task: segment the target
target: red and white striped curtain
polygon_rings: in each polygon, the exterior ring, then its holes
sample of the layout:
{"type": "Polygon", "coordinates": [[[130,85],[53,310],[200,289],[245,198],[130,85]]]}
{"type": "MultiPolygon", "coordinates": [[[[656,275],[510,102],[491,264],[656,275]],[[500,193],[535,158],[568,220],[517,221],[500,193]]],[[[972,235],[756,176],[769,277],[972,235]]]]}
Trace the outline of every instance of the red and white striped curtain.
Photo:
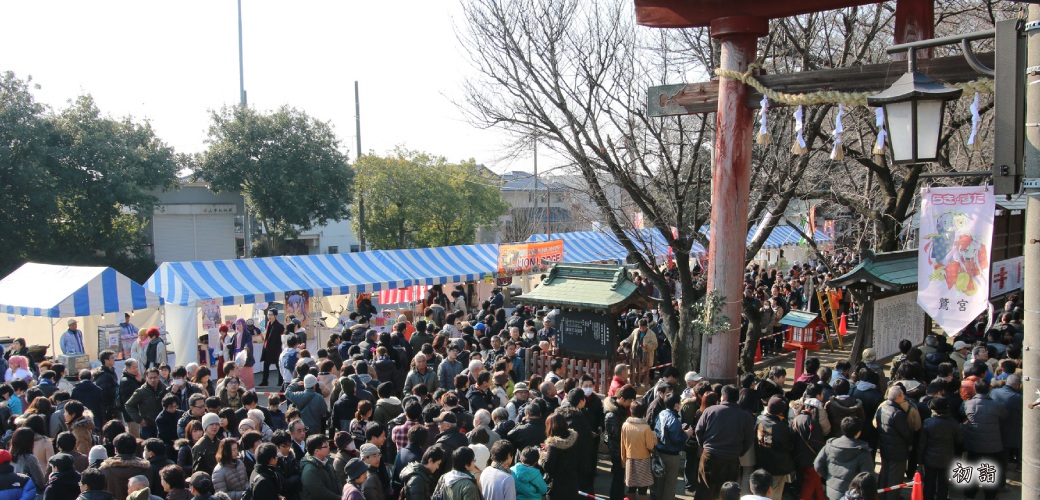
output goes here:
{"type": "Polygon", "coordinates": [[[416,286],[379,291],[379,304],[392,304],[416,301],[420,300],[424,297],[426,292],[431,286],[427,285],[414,285],[416,286]]]}

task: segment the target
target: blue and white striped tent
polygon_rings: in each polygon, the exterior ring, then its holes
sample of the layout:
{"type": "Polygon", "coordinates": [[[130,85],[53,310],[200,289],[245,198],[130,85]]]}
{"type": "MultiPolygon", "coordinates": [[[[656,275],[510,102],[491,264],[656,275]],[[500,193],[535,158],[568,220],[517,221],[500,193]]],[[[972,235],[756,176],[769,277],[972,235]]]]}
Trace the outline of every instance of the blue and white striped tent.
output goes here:
{"type": "Polygon", "coordinates": [[[164,262],[144,285],[145,288],[163,297],[166,303],[181,306],[197,306],[201,300],[217,299],[224,305],[258,303],[284,300],[286,291],[306,290],[313,297],[322,295],[325,287],[312,281],[287,257],[260,258],[197,262],[164,262]]]}
{"type": "Polygon", "coordinates": [[[26,263],[0,281],[0,311],[6,314],[54,318],[79,317],[146,309],[162,305],[162,298],[109,267],[82,267],[26,263]]]}
{"type": "MultiPolygon", "coordinates": [[[[559,233],[550,235],[552,240],[561,240],[565,242],[563,260],[567,262],[594,262],[612,260],[619,262],[624,262],[628,253],[613,234],[594,231],[581,232],[559,233]]],[[[657,229],[644,229],[631,232],[630,235],[637,247],[645,250],[649,248],[657,260],[667,258],[669,248],[662,234],[657,229]]],[[[695,255],[705,254],[706,250],[699,244],[694,241],[691,253],[695,255]]],[[[546,234],[538,234],[529,237],[528,242],[546,241],[546,234]]]]}
{"type": "Polygon", "coordinates": [[[411,285],[430,285],[477,280],[493,274],[498,271],[498,244],[484,244],[428,248],[381,251],[375,252],[386,265],[395,267],[402,273],[402,277],[411,280],[411,285]]]}
{"type": "Polygon", "coordinates": [[[358,253],[314,255],[283,257],[290,260],[295,267],[299,268],[308,280],[320,287],[322,296],[343,295],[353,293],[368,293],[411,286],[412,282],[397,266],[387,259],[381,258],[379,251],[358,253]]]}

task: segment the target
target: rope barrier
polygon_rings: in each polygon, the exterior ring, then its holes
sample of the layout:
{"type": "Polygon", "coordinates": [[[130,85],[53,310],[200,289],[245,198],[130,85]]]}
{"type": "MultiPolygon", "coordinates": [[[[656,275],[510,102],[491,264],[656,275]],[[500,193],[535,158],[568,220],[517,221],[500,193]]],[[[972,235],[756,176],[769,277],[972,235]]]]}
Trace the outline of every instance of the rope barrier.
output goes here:
{"type": "MultiPolygon", "coordinates": [[[[776,91],[769,88],[752,76],[753,71],[761,67],[760,63],[752,63],[746,72],[718,68],[713,72],[718,76],[739,81],[752,87],[772,101],[794,106],[801,105],[840,104],[851,106],[867,106],[867,97],[875,94],[871,92],[857,92],[821,91],[803,94],[793,94],[776,91]]],[[[992,79],[984,78],[963,83],[951,84],[949,85],[964,90],[964,96],[972,95],[976,92],[988,94],[994,93],[994,83],[992,79]]]]}
{"type": "Polygon", "coordinates": [[[911,482],[901,484],[879,489],[877,491],[878,493],[882,493],[904,488],[911,487],[920,484],[912,480],[911,482]]]}

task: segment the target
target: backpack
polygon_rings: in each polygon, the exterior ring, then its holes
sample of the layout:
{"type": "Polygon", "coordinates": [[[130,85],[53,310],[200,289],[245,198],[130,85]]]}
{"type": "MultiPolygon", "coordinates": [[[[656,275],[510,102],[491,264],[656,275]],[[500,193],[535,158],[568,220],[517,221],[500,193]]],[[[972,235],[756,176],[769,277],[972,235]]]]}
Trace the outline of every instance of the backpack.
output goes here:
{"type": "Polygon", "coordinates": [[[826,443],[827,438],[823,434],[822,426],[816,420],[813,416],[811,410],[806,409],[800,412],[796,417],[794,421],[794,428],[802,441],[814,454],[818,454],[819,452],[826,443]]]}
{"type": "Polygon", "coordinates": [[[284,359],[282,367],[290,372],[294,372],[298,361],[300,360],[299,352],[294,350],[293,352],[287,354],[284,359]]]}

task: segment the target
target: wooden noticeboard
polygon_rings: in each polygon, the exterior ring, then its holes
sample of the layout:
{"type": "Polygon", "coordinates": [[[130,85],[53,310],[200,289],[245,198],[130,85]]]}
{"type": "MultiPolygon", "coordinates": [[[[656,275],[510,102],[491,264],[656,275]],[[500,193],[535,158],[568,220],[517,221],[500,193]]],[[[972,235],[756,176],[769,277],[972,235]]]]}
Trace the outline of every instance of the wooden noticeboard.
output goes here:
{"type": "Polygon", "coordinates": [[[614,337],[616,323],[604,315],[590,312],[562,312],[555,316],[559,338],[558,343],[562,356],[598,359],[611,359],[614,346],[614,337]]]}

